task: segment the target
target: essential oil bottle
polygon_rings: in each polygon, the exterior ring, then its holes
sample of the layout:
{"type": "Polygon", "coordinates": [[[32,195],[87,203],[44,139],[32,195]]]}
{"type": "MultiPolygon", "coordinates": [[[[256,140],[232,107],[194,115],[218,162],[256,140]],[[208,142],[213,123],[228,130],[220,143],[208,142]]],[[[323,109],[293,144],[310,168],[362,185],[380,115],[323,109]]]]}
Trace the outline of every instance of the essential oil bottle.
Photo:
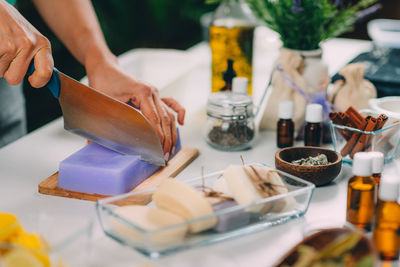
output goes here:
{"type": "Polygon", "coordinates": [[[280,148],[290,147],[293,146],[294,138],[294,123],[292,119],[293,117],[293,110],[294,110],[292,101],[283,101],[279,103],[278,116],[280,118],[277,124],[277,146],[280,148]]]}
{"type": "Polygon", "coordinates": [[[353,161],[353,177],[350,178],[348,183],[347,202],[347,220],[358,228],[370,231],[372,227],[376,194],[376,184],[375,180],[372,176],[372,156],[367,152],[360,152],[355,154],[353,161]]]}
{"type": "Polygon", "coordinates": [[[387,261],[393,261],[398,260],[399,256],[400,240],[400,214],[399,193],[399,187],[400,181],[398,177],[388,176],[383,176],[381,182],[379,189],[379,196],[375,214],[375,222],[373,232],[373,241],[381,259],[387,261]]]}
{"type": "Polygon", "coordinates": [[[373,159],[372,166],[372,171],[373,175],[372,175],[377,183],[378,187],[379,187],[381,177],[384,167],[384,156],[382,152],[370,152],[370,155],[371,153],[373,159]]]}
{"type": "Polygon", "coordinates": [[[306,114],[305,119],[306,123],[304,131],[304,142],[305,146],[320,146],[321,142],[321,131],[322,113],[323,107],[319,104],[308,104],[306,108],[306,114]]]}

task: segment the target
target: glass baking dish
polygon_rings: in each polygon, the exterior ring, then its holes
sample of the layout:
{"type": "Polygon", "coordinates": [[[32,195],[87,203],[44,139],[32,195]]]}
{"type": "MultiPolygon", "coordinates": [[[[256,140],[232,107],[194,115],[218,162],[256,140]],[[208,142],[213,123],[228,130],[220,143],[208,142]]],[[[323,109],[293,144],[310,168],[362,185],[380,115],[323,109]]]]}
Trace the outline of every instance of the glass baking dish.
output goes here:
{"type": "MultiPolygon", "coordinates": [[[[276,170],[289,190],[287,193],[265,198],[253,203],[246,205],[239,205],[219,210],[209,215],[186,221],[163,228],[156,231],[147,231],[115,213],[115,208],[126,203],[125,201],[133,197],[147,197],[153,193],[157,188],[155,187],[136,192],[112,197],[100,200],[96,204],[97,212],[100,223],[105,233],[110,237],[120,243],[128,246],[151,258],[157,258],[161,256],[171,254],[181,250],[193,247],[206,245],[253,233],[270,227],[276,225],[281,224],[304,215],[308,208],[315,186],[311,183],[281,171],[276,170]],[[158,242],[156,238],[195,222],[221,218],[233,218],[241,214],[249,217],[245,223],[235,220],[230,230],[223,232],[218,232],[215,230],[209,230],[199,233],[187,233],[183,239],[177,240],[171,240],[167,242],[158,242]],[[295,199],[294,205],[286,211],[280,212],[259,213],[254,211],[266,206],[267,205],[276,205],[290,199],[295,199]],[[123,234],[114,228],[117,223],[124,226],[128,231],[123,234]]],[[[222,176],[223,170],[203,177],[199,177],[185,182],[187,184],[193,186],[200,191],[203,186],[211,187],[218,177],[222,176]]],[[[251,165],[269,166],[257,163],[251,165]]],[[[153,202],[149,202],[148,206],[153,206],[153,202]]]]}
{"type": "MultiPolygon", "coordinates": [[[[383,152],[385,163],[389,162],[397,156],[400,138],[400,121],[397,119],[389,117],[383,128],[375,131],[364,131],[354,128],[340,125],[330,122],[330,127],[333,147],[336,152],[341,153],[343,162],[352,166],[352,158],[356,152],[375,151],[383,152]]],[[[363,110],[359,112],[365,116],[371,115],[376,118],[381,114],[379,113],[367,110],[363,110]]]]}

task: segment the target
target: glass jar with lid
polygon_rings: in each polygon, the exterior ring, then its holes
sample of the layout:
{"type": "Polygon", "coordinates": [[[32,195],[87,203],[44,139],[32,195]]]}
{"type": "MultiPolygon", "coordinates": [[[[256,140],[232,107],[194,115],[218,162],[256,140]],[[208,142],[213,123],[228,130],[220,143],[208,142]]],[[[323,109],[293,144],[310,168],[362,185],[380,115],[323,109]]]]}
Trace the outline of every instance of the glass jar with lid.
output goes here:
{"type": "Polygon", "coordinates": [[[252,98],[248,95],[238,94],[230,92],[211,93],[207,103],[207,121],[205,137],[208,144],[217,149],[228,151],[244,150],[250,147],[255,136],[254,110],[252,98]]]}

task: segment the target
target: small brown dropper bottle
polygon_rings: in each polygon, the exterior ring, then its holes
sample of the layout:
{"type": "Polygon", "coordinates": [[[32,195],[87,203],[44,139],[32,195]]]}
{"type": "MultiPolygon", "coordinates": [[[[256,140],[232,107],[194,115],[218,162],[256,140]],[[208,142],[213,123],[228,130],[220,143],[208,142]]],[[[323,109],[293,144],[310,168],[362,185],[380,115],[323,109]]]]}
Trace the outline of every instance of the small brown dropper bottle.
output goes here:
{"type": "Polygon", "coordinates": [[[277,146],[280,148],[290,147],[293,146],[294,134],[294,123],[292,119],[293,117],[293,102],[291,101],[283,101],[279,103],[278,113],[278,117],[280,118],[277,124],[277,146]]]}
{"type": "Polygon", "coordinates": [[[399,190],[400,180],[394,176],[383,176],[381,182],[379,189],[379,196],[375,214],[375,221],[373,233],[373,241],[381,259],[387,261],[393,261],[398,260],[399,256],[400,240],[399,232],[400,230],[400,204],[398,203],[399,197],[399,190]]]}
{"type": "Polygon", "coordinates": [[[319,104],[308,104],[306,108],[306,114],[305,119],[306,123],[304,131],[304,142],[305,146],[320,146],[321,140],[321,132],[322,110],[322,106],[319,104]]]}
{"type": "Polygon", "coordinates": [[[353,177],[350,178],[348,183],[347,202],[347,220],[358,228],[370,231],[372,225],[376,194],[376,184],[375,180],[372,176],[372,158],[369,152],[360,152],[355,154],[353,161],[353,177]]]}
{"type": "Polygon", "coordinates": [[[373,175],[372,176],[374,177],[378,187],[379,187],[381,176],[381,174],[384,168],[384,156],[382,152],[370,152],[373,161],[372,164],[372,171],[373,175]]]}

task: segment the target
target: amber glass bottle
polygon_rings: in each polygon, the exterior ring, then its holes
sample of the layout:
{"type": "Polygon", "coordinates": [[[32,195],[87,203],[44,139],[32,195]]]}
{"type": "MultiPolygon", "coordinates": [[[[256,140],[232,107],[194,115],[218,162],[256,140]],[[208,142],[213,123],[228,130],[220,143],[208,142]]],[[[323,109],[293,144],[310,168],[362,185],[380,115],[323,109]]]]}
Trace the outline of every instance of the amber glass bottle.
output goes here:
{"type": "Polygon", "coordinates": [[[358,228],[370,231],[372,226],[376,195],[376,184],[375,180],[372,176],[372,158],[370,154],[366,152],[360,152],[355,154],[353,161],[353,177],[351,177],[348,183],[347,202],[347,220],[358,228]]]}
{"type": "Polygon", "coordinates": [[[320,146],[321,142],[321,132],[322,110],[322,106],[319,104],[308,104],[306,110],[306,118],[305,116],[306,123],[304,131],[304,142],[305,146],[320,146]]]}
{"type": "Polygon", "coordinates": [[[210,29],[210,46],[212,54],[212,92],[214,93],[227,88],[225,79],[231,77],[233,72],[239,77],[245,77],[249,80],[248,89],[248,94],[252,94],[252,70],[253,42],[254,32],[256,21],[254,16],[244,0],[223,0],[215,12],[213,20],[210,29]],[[232,70],[229,70],[230,63],[232,70]],[[223,74],[228,72],[228,76],[223,74]]]}
{"type": "Polygon", "coordinates": [[[292,119],[293,117],[293,102],[291,101],[283,101],[279,103],[278,116],[280,118],[277,124],[277,146],[280,148],[290,147],[293,146],[294,136],[294,123],[292,119]]]}
{"type": "Polygon", "coordinates": [[[391,261],[397,260],[399,258],[400,238],[400,204],[398,203],[399,185],[400,182],[397,177],[386,176],[382,178],[379,190],[379,196],[375,214],[375,222],[373,232],[373,240],[377,251],[382,260],[391,261]]]}

